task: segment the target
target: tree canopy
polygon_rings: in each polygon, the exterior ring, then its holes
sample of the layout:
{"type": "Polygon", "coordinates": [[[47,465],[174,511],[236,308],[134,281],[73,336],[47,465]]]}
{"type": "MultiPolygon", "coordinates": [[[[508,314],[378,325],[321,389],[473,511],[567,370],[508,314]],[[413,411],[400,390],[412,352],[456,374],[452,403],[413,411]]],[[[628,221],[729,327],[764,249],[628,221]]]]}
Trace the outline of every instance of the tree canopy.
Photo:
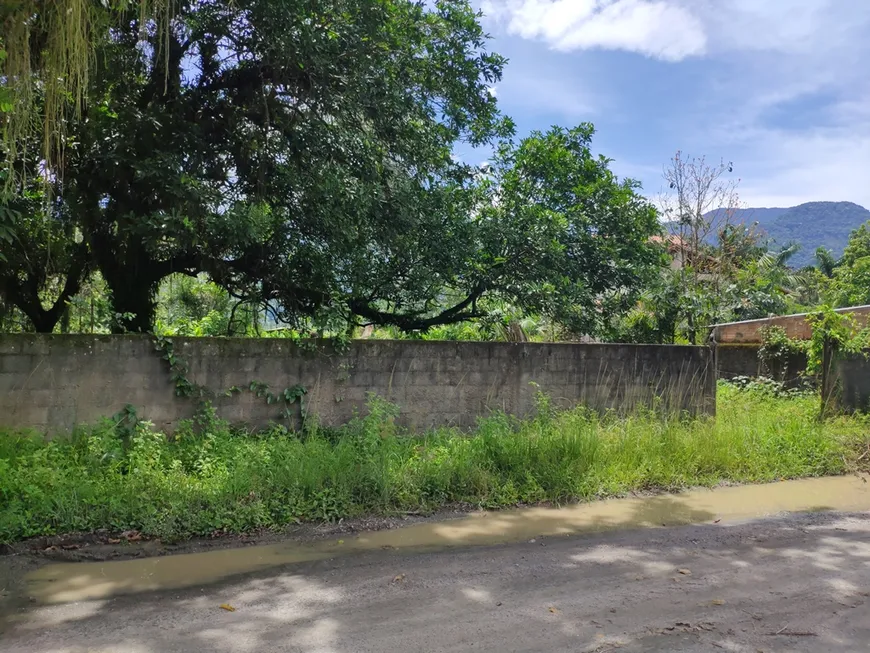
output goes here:
{"type": "Polygon", "coordinates": [[[830,287],[830,293],[833,305],[842,307],[864,305],[870,304],[870,221],[853,232],[846,247],[842,258],[832,265],[830,287]]]}
{"type": "Polygon", "coordinates": [[[349,254],[362,255],[369,239],[391,233],[396,205],[461,172],[450,159],[452,144],[461,139],[478,144],[509,131],[486,87],[500,77],[503,59],[484,51],[484,35],[468,3],[444,0],[431,9],[403,0],[376,2],[369,0],[292,3],[276,0],[178,3],[165,35],[142,24],[140,14],[132,9],[96,48],[97,64],[89,78],[88,102],[66,127],[70,142],[58,178],[64,183],[58,199],[74,212],[98,268],[112,293],[120,328],[146,331],[152,323],[156,285],[169,273],[207,271],[235,291],[280,299],[285,311],[308,314],[328,302],[333,291],[346,288],[349,254]]]}
{"type": "MultiPolygon", "coordinates": [[[[175,2],[160,30],[151,13],[126,2],[111,5],[111,27],[88,33],[95,58],[83,82],[81,110],[64,115],[64,156],[54,165],[21,156],[46,134],[24,132],[3,155],[31,173],[13,178],[14,191],[3,207],[0,238],[7,261],[0,269],[3,296],[26,313],[37,330],[52,330],[81,283],[94,271],[105,281],[113,308],[113,329],[144,332],[153,328],[159,283],[172,274],[207,275],[238,302],[260,306],[288,324],[393,324],[406,332],[481,317],[504,302],[561,320],[578,332],[595,332],[613,312],[626,309],[661,258],[647,241],[659,229],[654,208],[637,194],[634,182],[617,180],[605,160],[591,154],[592,127],[556,128],[515,142],[511,120],[501,115],[490,87],[499,80],[506,60],[490,52],[477,16],[467,0],[422,3],[405,0],[236,0],[175,2]],[[459,142],[495,147],[492,163],[483,170],[456,160],[453,151],[459,142]]],[[[46,102],[45,86],[36,85],[36,102],[46,102]]]]}

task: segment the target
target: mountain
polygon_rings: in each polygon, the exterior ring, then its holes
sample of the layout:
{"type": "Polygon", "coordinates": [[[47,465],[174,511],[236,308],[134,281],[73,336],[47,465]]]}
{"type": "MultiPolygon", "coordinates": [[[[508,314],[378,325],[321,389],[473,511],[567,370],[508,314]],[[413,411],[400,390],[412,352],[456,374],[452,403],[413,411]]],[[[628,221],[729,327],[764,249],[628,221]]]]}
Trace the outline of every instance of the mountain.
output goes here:
{"type": "MultiPolygon", "coordinates": [[[[783,214],[791,210],[787,208],[746,208],[731,210],[732,222],[738,223],[751,224],[756,222],[761,226],[770,224],[783,214]]],[[[715,216],[719,212],[724,212],[723,208],[709,212],[705,217],[715,216]]]]}
{"type": "MultiPolygon", "coordinates": [[[[836,258],[841,255],[848,241],[851,232],[870,220],[870,211],[852,202],[810,202],[789,208],[756,208],[740,209],[733,212],[731,222],[736,223],[751,224],[757,222],[759,230],[771,239],[773,246],[783,246],[798,242],[801,246],[800,251],[789,260],[792,267],[801,267],[815,264],[814,253],[817,247],[822,246],[832,250],[836,258]]],[[[723,210],[709,212],[707,216],[715,216],[723,210]]]]}

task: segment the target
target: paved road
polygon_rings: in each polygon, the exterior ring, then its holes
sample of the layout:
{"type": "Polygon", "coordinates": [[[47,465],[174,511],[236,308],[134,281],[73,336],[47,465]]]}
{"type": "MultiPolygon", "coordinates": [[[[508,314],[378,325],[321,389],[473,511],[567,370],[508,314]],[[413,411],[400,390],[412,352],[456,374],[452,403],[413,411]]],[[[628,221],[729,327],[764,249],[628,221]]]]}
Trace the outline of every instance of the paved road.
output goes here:
{"type": "Polygon", "coordinates": [[[495,653],[572,651],[748,652],[801,651],[870,651],[870,513],[846,515],[819,513],[726,526],[712,525],[542,539],[519,544],[425,553],[376,552],[287,566],[209,586],[26,609],[0,638],[0,650],[9,653],[298,652],[302,653],[488,651],[495,653]],[[235,608],[234,613],[219,608],[223,602],[235,608]]]}

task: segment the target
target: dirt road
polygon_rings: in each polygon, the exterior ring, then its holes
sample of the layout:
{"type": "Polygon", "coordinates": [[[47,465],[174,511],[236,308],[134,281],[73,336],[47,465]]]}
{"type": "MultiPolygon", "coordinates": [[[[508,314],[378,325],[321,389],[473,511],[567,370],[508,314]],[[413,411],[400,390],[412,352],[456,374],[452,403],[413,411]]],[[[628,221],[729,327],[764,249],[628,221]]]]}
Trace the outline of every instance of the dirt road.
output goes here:
{"type": "MultiPolygon", "coordinates": [[[[0,639],[0,650],[9,653],[287,652],[324,653],[411,651],[572,651],[730,651],[734,652],[815,651],[870,651],[870,513],[809,513],[728,525],[718,524],[610,533],[545,537],[519,543],[428,552],[376,551],[285,565],[207,585],[24,608],[13,615],[0,639]]],[[[91,585],[97,581],[83,572],[78,584],[91,585]]]]}

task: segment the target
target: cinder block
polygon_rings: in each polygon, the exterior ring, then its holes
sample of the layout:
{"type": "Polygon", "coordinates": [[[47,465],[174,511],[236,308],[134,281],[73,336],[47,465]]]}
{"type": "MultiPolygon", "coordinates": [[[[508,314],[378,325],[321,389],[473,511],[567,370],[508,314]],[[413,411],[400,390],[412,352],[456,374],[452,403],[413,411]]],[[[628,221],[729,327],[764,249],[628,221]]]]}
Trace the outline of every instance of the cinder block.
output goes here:
{"type": "Polygon", "coordinates": [[[46,406],[38,406],[30,403],[22,402],[18,402],[11,406],[4,413],[3,418],[3,426],[22,429],[31,429],[39,431],[46,430],[50,420],[49,418],[50,408],[46,406]]]}
{"type": "Polygon", "coordinates": [[[52,407],[62,403],[67,403],[64,400],[63,394],[59,393],[54,390],[30,388],[27,388],[18,394],[18,402],[39,407],[52,407]]]}
{"type": "Polygon", "coordinates": [[[42,357],[32,355],[20,354],[5,354],[0,356],[0,373],[5,374],[14,374],[31,373],[37,368],[42,360],[42,357]]]}
{"type": "MultiPolygon", "coordinates": [[[[371,392],[402,405],[403,418],[418,423],[440,424],[456,419],[466,426],[491,409],[523,412],[532,408],[538,388],[566,407],[581,399],[600,407],[616,402],[646,401],[651,392],[667,391],[677,394],[695,382],[704,388],[699,405],[714,392],[710,353],[704,348],[548,344],[395,342],[375,341],[353,343],[345,355],[304,352],[290,343],[239,339],[235,340],[175,339],[176,349],[189,364],[188,377],[218,393],[236,384],[244,389],[243,395],[229,399],[218,396],[214,403],[229,419],[265,424],[281,410],[251,396],[247,389],[252,379],[267,383],[274,393],[298,383],[309,389],[308,404],[333,424],[348,420],[371,392]]],[[[7,394],[25,380],[32,385],[34,403],[58,407],[51,420],[53,428],[68,420],[81,420],[110,414],[129,402],[139,405],[144,414],[153,414],[155,423],[168,425],[193,413],[195,401],[174,398],[168,367],[147,337],[12,337],[0,337],[0,351],[14,352],[0,357],[0,390],[7,394]],[[34,351],[50,351],[51,355],[35,371],[34,351]]]]}
{"type": "Polygon", "coordinates": [[[30,377],[29,373],[11,372],[6,373],[0,373],[0,395],[7,395],[10,393],[20,391],[25,385],[30,377]]]}

